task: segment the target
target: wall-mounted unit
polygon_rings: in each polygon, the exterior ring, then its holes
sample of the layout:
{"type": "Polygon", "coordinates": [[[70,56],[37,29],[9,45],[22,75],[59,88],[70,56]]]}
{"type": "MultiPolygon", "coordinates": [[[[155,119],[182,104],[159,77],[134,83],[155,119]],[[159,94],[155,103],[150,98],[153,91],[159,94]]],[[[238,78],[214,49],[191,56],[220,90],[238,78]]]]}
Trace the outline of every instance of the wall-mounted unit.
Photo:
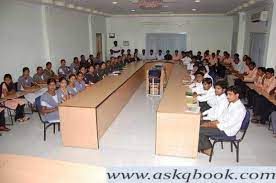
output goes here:
{"type": "Polygon", "coordinates": [[[258,22],[264,22],[268,21],[268,11],[262,11],[257,13],[256,13],[252,15],[251,16],[251,22],[255,22],[253,23],[258,22]]]}

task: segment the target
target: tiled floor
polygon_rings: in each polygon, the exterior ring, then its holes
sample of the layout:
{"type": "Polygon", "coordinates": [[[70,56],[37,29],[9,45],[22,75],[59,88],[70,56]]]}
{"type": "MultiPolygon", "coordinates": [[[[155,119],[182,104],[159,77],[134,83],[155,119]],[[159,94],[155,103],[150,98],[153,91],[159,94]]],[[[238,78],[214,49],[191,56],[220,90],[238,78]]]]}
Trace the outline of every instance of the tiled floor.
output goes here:
{"type": "Polygon", "coordinates": [[[217,146],[213,160],[211,164],[209,164],[207,156],[199,154],[197,159],[190,159],[171,157],[163,157],[155,155],[155,125],[156,109],[159,102],[159,98],[145,97],[144,84],[139,88],[100,141],[100,150],[94,150],[63,147],[60,132],[54,135],[51,129],[48,130],[47,141],[44,143],[42,134],[43,130],[43,124],[39,122],[37,114],[32,115],[30,122],[23,124],[17,124],[11,127],[12,131],[8,133],[4,133],[0,140],[0,153],[8,153],[22,155],[34,156],[82,163],[101,166],[186,166],[211,165],[276,165],[276,138],[273,138],[271,132],[267,130],[267,127],[260,127],[251,123],[245,139],[241,145],[240,160],[239,164],[235,163],[235,153],[230,153],[230,144],[225,144],[224,150],[217,146]]]}

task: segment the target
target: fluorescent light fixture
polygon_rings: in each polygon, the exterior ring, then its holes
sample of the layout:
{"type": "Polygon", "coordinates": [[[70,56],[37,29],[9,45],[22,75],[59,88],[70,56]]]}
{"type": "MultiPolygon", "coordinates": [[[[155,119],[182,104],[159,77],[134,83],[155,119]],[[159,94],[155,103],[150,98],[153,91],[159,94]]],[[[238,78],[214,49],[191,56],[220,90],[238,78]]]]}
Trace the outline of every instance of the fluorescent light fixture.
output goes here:
{"type": "Polygon", "coordinates": [[[119,3],[117,1],[113,1],[113,2],[111,3],[115,5],[119,3]]]}
{"type": "Polygon", "coordinates": [[[53,4],[53,0],[42,0],[42,3],[51,4],[53,4]]]}
{"type": "Polygon", "coordinates": [[[197,11],[197,9],[193,8],[192,11],[197,11]]]}
{"type": "Polygon", "coordinates": [[[77,6],[76,9],[79,10],[83,10],[84,8],[85,7],[77,6]]]}
{"type": "Polygon", "coordinates": [[[91,12],[91,9],[89,8],[83,9],[87,12],[91,12]]]}
{"type": "Polygon", "coordinates": [[[63,1],[56,1],[54,2],[56,6],[60,6],[64,7],[65,6],[65,2],[63,1]]]}
{"type": "Polygon", "coordinates": [[[200,0],[195,0],[196,3],[200,3],[200,0]]]}
{"type": "Polygon", "coordinates": [[[134,12],[137,10],[133,9],[130,11],[134,12]]]}
{"type": "Polygon", "coordinates": [[[74,4],[68,4],[67,7],[68,8],[72,9],[76,7],[75,6],[74,4]]]}

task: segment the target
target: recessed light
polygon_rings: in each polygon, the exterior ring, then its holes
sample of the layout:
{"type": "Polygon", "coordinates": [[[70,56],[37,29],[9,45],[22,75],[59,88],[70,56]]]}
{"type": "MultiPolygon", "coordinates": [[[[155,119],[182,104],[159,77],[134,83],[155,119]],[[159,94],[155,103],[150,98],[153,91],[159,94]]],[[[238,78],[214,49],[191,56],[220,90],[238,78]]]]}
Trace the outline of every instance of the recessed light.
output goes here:
{"type": "Polygon", "coordinates": [[[116,1],[111,2],[115,5],[119,3],[116,1]]]}
{"type": "Polygon", "coordinates": [[[133,9],[130,11],[134,12],[137,10],[133,9]]]}
{"type": "Polygon", "coordinates": [[[196,3],[199,3],[201,1],[199,0],[195,0],[196,3]]]}
{"type": "Polygon", "coordinates": [[[192,11],[196,11],[198,10],[194,8],[193,10],[192,8],[192,11]]]}

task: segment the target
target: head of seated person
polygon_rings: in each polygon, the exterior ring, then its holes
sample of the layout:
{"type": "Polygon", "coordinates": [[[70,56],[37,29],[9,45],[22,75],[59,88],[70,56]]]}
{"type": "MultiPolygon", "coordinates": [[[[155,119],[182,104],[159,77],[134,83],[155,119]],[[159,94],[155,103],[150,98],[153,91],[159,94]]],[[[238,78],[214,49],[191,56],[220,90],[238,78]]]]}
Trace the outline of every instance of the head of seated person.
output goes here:
{"type": "Polygon", "coordinates": [[[204,78],[203,81],[202,80],[204,90],[208,91],[212,86],[213,84],[211,79],[209,78],[204,78]]]}
{"type": "Polygon", "coordinates": [[[237,86],[230,86],[227,90],[227,98],[230,103],[234,103],[240,99],[240,95],[241,91],[239,87],[237,86]]]}
{"type": "Polygon", "coordinates": [[[80,66],[79,71],[80,72],[84,75],[86,74],[87,70],[85,66],[80,66]]]}
{"type": "Polygon", "coordinates": [[[195,76],[195,82],[199,83],[203,83],[202,82],[204,78],[204,73],[203,73],[199,71],[198,71],[194,74],[195,76]]]}
{"type": "MultiPolygon", "coordinates": [[[[228,86],[227,87],[227,82],[225,81],[219,81],[215,83],[215,94],[218,96],[222,96],[220,95],[225,94],[226,90],[228,86]]],[[[206,79],[208,79],[207,77],[206,79]]]]}

